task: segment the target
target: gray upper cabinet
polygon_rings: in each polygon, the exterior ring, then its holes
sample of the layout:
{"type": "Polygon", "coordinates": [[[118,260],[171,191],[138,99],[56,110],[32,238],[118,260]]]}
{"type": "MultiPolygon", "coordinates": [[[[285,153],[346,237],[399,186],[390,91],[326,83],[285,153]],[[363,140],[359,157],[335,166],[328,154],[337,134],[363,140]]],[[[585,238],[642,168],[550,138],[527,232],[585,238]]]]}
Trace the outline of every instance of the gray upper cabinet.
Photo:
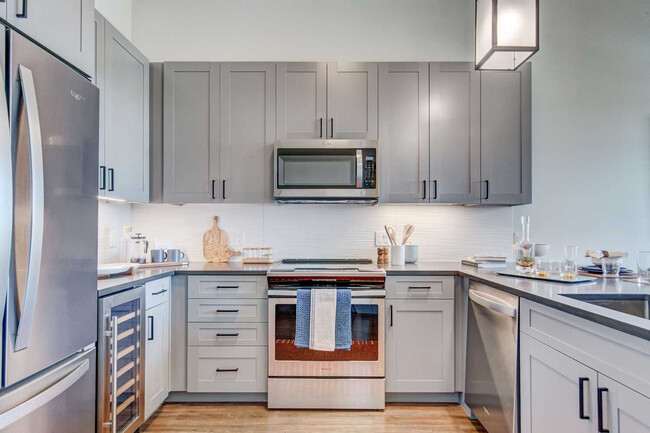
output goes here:
{"type": "Polygon", "coordinates": [[[105,174],[101,169],[100,190],[107,197],[118,198],[130,201],[149,202],[149,63],[147,58],[107,21],[103,20],[104,32],[103,37],[97,38],[97,42],[103,42],[103,48],[96,50],[104,56],[96,63],[103,66],[103,71],[97,74],[102,80],[97,82],[103,95],[100,108],[100,114],[103,118],[103,163],[105,174]]]}
{"type": "Polygon", "coordinates": [[[219,65],[210,63],[168,62],[164,64],[163,81],[163,158],[164,162],[163,179],[163,187],[164,203],[197,203],[218,202],[220,197],[217,193],[219,176],[219,65]]]}
{"type": "Polygon", "coordinates": [[[519,70],[510,72],[481,72],[481,202],[487,204],[525,204],[531,202],[531,63],[526,63],[519,70]]]}
{"type": "Polygon", "coordinates": [[[7,0],[0,3],[0,17],[6,18],[8,22],[64,59],[89,76],[94,76],[94,58],[95,54],[93,17],[94,13],[94,0],[7,0]]]}
{"type": "Polygon", "coordinates": [[[480,73],[475,71],[472,63],[430,63],[430,181],[429,195],[431,203],[460,203],[467,204],[480,202],[480,160],[481,154],[480,131],[480,73]]]}
{"type": "Polygon", "coordinates": [[[271,200],[272,145],[275,139],[275,84],[275,63],[242,63],[221,63],[220,94],[220,187],[221,201],[227,203],[253,203],[271,200]]]}
{"type": "Polygon", "coordinates": [[[6,20],[7,16],[7,5],[6,1],[0,3],[0,18],[6,20]]]}
{"type": "Polygon", "coordinates": [[[327,126],[327,138],[350,139],[376,139],[378,134],[378,63],[362,63],[334,62],[327,65],[328,78],[327,85],[327,109],[328,113],[327,126]]]}
{"type": "Polygon", "coordinates": [[[380,193],[382,202],[395,203],[407,203],[428,202],[427,182],[429,178],[429,65],[425,63],[379,63],[379,139],[381,144],[379,148],[380,193]]]}
{"type": "Polygon", "coordinates": [[[276,67],[277,73],[277,140],[298,139],[312,139],[325,138],[327,98],[327,63],[306,62],[304,63],[278,63],[276,67]]]}

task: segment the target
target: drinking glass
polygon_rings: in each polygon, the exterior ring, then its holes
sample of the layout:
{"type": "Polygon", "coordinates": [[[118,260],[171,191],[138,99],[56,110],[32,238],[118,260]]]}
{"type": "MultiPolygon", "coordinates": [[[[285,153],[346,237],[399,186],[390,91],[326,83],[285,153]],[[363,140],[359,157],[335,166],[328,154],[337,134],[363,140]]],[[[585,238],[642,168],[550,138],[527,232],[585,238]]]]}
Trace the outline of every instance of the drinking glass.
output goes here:
{"type": "Polygon", "coordinates": [[[536,275],[541,278],[548,278],[551,273],[551,263],[549,259],[541,257],[536,259],[536,275]]]}
{"type": "Polygon", "coordinates": [[[602,259],[601,265],[604,276],[618,276],[620,271],[620,267],[621,258],[611,258],[607,257],[602,259]]]}
{"type": "Polygon", "coordinates": [[[564,259],[561,266],[561,278],[568,280],[574,280],[577,274],[578,250],[577,246],[564,246],[564,259]]]}
{"type": "Polygon", "coordinates": [[[638,276],[640,282],[646,283],[650,283],[650,251],[638,251],[637,254],[638,276]]]}

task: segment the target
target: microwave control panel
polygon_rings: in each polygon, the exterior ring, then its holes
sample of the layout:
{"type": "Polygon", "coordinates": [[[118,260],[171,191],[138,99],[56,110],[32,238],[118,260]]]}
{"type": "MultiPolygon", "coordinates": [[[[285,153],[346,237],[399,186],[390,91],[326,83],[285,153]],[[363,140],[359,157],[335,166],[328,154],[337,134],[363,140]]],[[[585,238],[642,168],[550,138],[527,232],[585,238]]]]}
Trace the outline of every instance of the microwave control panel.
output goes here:
{"type": "Polygon", "coordinates": [[[375,149],[364,149],[363,154],[363,188],[368,189],[376,189],[376,154],[375,149]]]}

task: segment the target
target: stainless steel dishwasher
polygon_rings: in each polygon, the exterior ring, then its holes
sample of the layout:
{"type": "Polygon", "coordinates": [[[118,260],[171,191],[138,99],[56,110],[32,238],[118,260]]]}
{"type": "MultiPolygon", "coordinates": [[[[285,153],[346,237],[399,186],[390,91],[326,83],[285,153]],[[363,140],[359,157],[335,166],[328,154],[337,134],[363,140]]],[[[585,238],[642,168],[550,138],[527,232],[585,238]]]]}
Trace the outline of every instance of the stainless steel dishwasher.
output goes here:
{"type": "Polygon", "coordinates": [[[466,358],[465,402],[484,427],[490,433],[519,433],[518,396],[519,389],[518,372],[518,312],[519,298],[515,296],[477,282],[470,282],[469,291],[466,358]]]}

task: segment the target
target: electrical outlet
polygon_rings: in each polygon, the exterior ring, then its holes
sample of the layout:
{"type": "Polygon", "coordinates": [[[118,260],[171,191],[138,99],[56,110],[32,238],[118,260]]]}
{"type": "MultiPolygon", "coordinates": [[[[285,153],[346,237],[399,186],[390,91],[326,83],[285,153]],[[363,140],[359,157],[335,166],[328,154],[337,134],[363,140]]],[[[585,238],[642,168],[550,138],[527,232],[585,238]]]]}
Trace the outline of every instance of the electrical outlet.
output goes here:
{"type": "Polygon", "coordinates": [[[389,239],[387,233],[384,232],[386,231],[377,231],[375,234],[375,243],[376,247],[380,247],[389,246],[390,244],[389,239]]]}
{"type": "Polygon", "coordinates": [[[243,247],[245,243],[245,232],[241,231],[235,231],[234,236],[233,243],[234,243],[233,247],[243,247]]]}

